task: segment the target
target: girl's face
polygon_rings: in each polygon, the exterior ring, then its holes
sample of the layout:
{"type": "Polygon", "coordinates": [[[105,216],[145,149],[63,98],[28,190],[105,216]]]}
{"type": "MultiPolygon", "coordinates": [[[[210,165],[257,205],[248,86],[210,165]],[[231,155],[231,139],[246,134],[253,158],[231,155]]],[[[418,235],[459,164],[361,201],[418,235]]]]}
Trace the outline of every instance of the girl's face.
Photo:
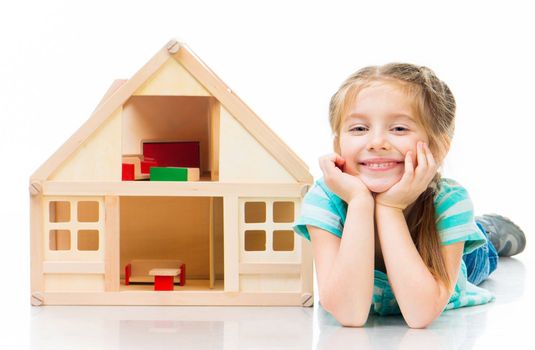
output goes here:
{"type": "Polygon", "coordinates": [[[412,159],[414,166],[417,166],[416,153],[416,146],[418,141],[428,142],[428,136],[414,114],[410,98],[401,90],[394,85],[386,83],[374,83],[359,92],[341,125],[339,137],[335,142],[335,149],[346,162],[344,172],[358,176],[371,192],[380,193],[386,191],[400,180],[404,172],[404,160],[407,152],[412,150],[412,159]]]}

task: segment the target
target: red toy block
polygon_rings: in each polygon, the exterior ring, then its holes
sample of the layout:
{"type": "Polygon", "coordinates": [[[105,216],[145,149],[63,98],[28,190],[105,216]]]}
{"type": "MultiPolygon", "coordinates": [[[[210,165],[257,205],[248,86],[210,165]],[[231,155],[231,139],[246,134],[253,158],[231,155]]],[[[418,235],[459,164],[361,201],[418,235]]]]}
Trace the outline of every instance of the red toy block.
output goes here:
{"type": "Polygon", "coordinates": [[[150,174],[150,168],[154,166],[158,166],[158,162],[153,158],[148,157],[144,157],[144,158],[141,162],[141,173],[144,174],[150,174]]]}
{"type": "Polygon", "coordinates": [[[135,168],[134,164],[122,163],[122,180],[125,181],[134,181],[135,179],[135,168]]]}
{"type": "Polygon", "coordinates": [[[180,266],[181,273],[180,276],[180,286],[184,286],[185,285],[186,277],[186,267],[184,263],[180,266]]]}
{"type": "Polygon", "coordinates": [[[154,158],[160,167],[181,167],[200,168],[200,143],[196,141],[190,142],[143,142],[143,155],[146,157],[154,158]]]}
{"type": "Polygon", "coordinates": [[[155,276],[154,290],[161,290],[159,291],[166,290],[173,290],[174,284],[173,279],[174,281],[174,276],[157,276],[159,275],[155,276]]]}
{"type": "Polygon", "coordinates": [[[127,264],[125,267],[125,285],[129,285],[130,284],[131,268],[131,264],[127,264]]]}

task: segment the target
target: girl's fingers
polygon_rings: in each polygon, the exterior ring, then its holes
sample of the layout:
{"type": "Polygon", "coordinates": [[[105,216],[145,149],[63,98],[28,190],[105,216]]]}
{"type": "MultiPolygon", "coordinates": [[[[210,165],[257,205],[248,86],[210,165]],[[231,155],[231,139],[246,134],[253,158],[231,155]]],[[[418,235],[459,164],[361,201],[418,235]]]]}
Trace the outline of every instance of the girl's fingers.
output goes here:
{"type": "Polygon", "coordinates": [[[330,175],[337,170],[336,162],[340,163],[342,160],[342,165],[344,161],[345,160],[335,153],[333,153],[324,156],[320,158],[319,163],[321,169],[325,176],[326,175],[330,175]]]}
{"type": "Polygon", "coordinates": [[[416,170],[417,174],[425,173],[425,169],[426,171],[428,165],[424,148],[424,143],[422,142],[418,142],[417,145],[417,157],[418,165],[416,170]]]}
{"type": "Polygon", "coordinates": [[[414,173],[414,166],[412,160],[412,151],[408,151],[406,155],[405,160],[405,166],[404,173],[400,181],[401,182],[405,182],[410,183],[413,177],[414,173]]]}
{"type": "Polygon", "coordinates": [[[327,176],[328,169],[327,171],[329,160],[330,155],[326,155],[319,158],[319,164],[320,168],[325,176],[326,174],[327,176]]]}
{"type": "Polygon", "coordinates": [[[337,156],[334,162],[334,165],[343,172],[345,164],[345,159],[339,156],[337,156]]]}

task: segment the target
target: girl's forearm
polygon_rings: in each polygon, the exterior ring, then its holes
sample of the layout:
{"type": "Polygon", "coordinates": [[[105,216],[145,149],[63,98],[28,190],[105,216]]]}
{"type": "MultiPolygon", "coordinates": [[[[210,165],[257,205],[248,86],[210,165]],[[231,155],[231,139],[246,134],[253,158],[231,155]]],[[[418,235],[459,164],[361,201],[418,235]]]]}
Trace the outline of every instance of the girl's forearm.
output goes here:
{"type": "Polygon", "coordinates": [[[436,310],[437,306],[436,301],[440,292],[440,289],[435,279],[423,261],[412,240],[403,213],[400,209],[377,205],[375,211],[378,235],[389,280],[402,314],[410,327],[423,327],[430,323],[437,317],[441,310],[436,310]]]}
{"type": "Polygon", "coordinates": [[[331,269],[329,277],[326,283],[326,294],[327,298],[325,308],[343,324],[359,326],[365,324],[370,308],[373,294],[374,250],[374,201],[362,200],[354,200],[349,203],[339,251],[331,269]]]}

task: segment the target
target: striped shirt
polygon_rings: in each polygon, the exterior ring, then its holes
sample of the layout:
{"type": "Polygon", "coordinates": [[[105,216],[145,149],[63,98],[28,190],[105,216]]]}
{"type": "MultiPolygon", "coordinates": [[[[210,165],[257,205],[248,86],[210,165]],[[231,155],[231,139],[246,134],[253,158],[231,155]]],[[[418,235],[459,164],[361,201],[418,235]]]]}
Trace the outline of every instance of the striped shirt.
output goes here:
{"type": "MultiPolygon", "coordinates": [[[[486,238],[475,223],[472,203],[466,189],[452,179],[440,178],[438,185],[438,190],[434,197],[435,215],[437,229],[442,246],[465,241],[463,255],[471,252],[487,243],[486,238]]],[[[341,238],[346,217],[347,205],[344,201],[330,190],[321,177],[314,185],[306,195],[301,206],[301,212],[293,228],[296,233],[310,241],[310,237],[306,225],[316,226],[329,232],[336,236],[341,238]]],[[[455,289],[449,301],[444,310],[489,303],[495,297],[488,291],[468,282],[466,266],[462,259],[461,267],[455,289]]],[[[374,270],[374,287],[372,311],[380,315],[400,314],[400,310],[386,274],[378,270],[374,270]]]]}

